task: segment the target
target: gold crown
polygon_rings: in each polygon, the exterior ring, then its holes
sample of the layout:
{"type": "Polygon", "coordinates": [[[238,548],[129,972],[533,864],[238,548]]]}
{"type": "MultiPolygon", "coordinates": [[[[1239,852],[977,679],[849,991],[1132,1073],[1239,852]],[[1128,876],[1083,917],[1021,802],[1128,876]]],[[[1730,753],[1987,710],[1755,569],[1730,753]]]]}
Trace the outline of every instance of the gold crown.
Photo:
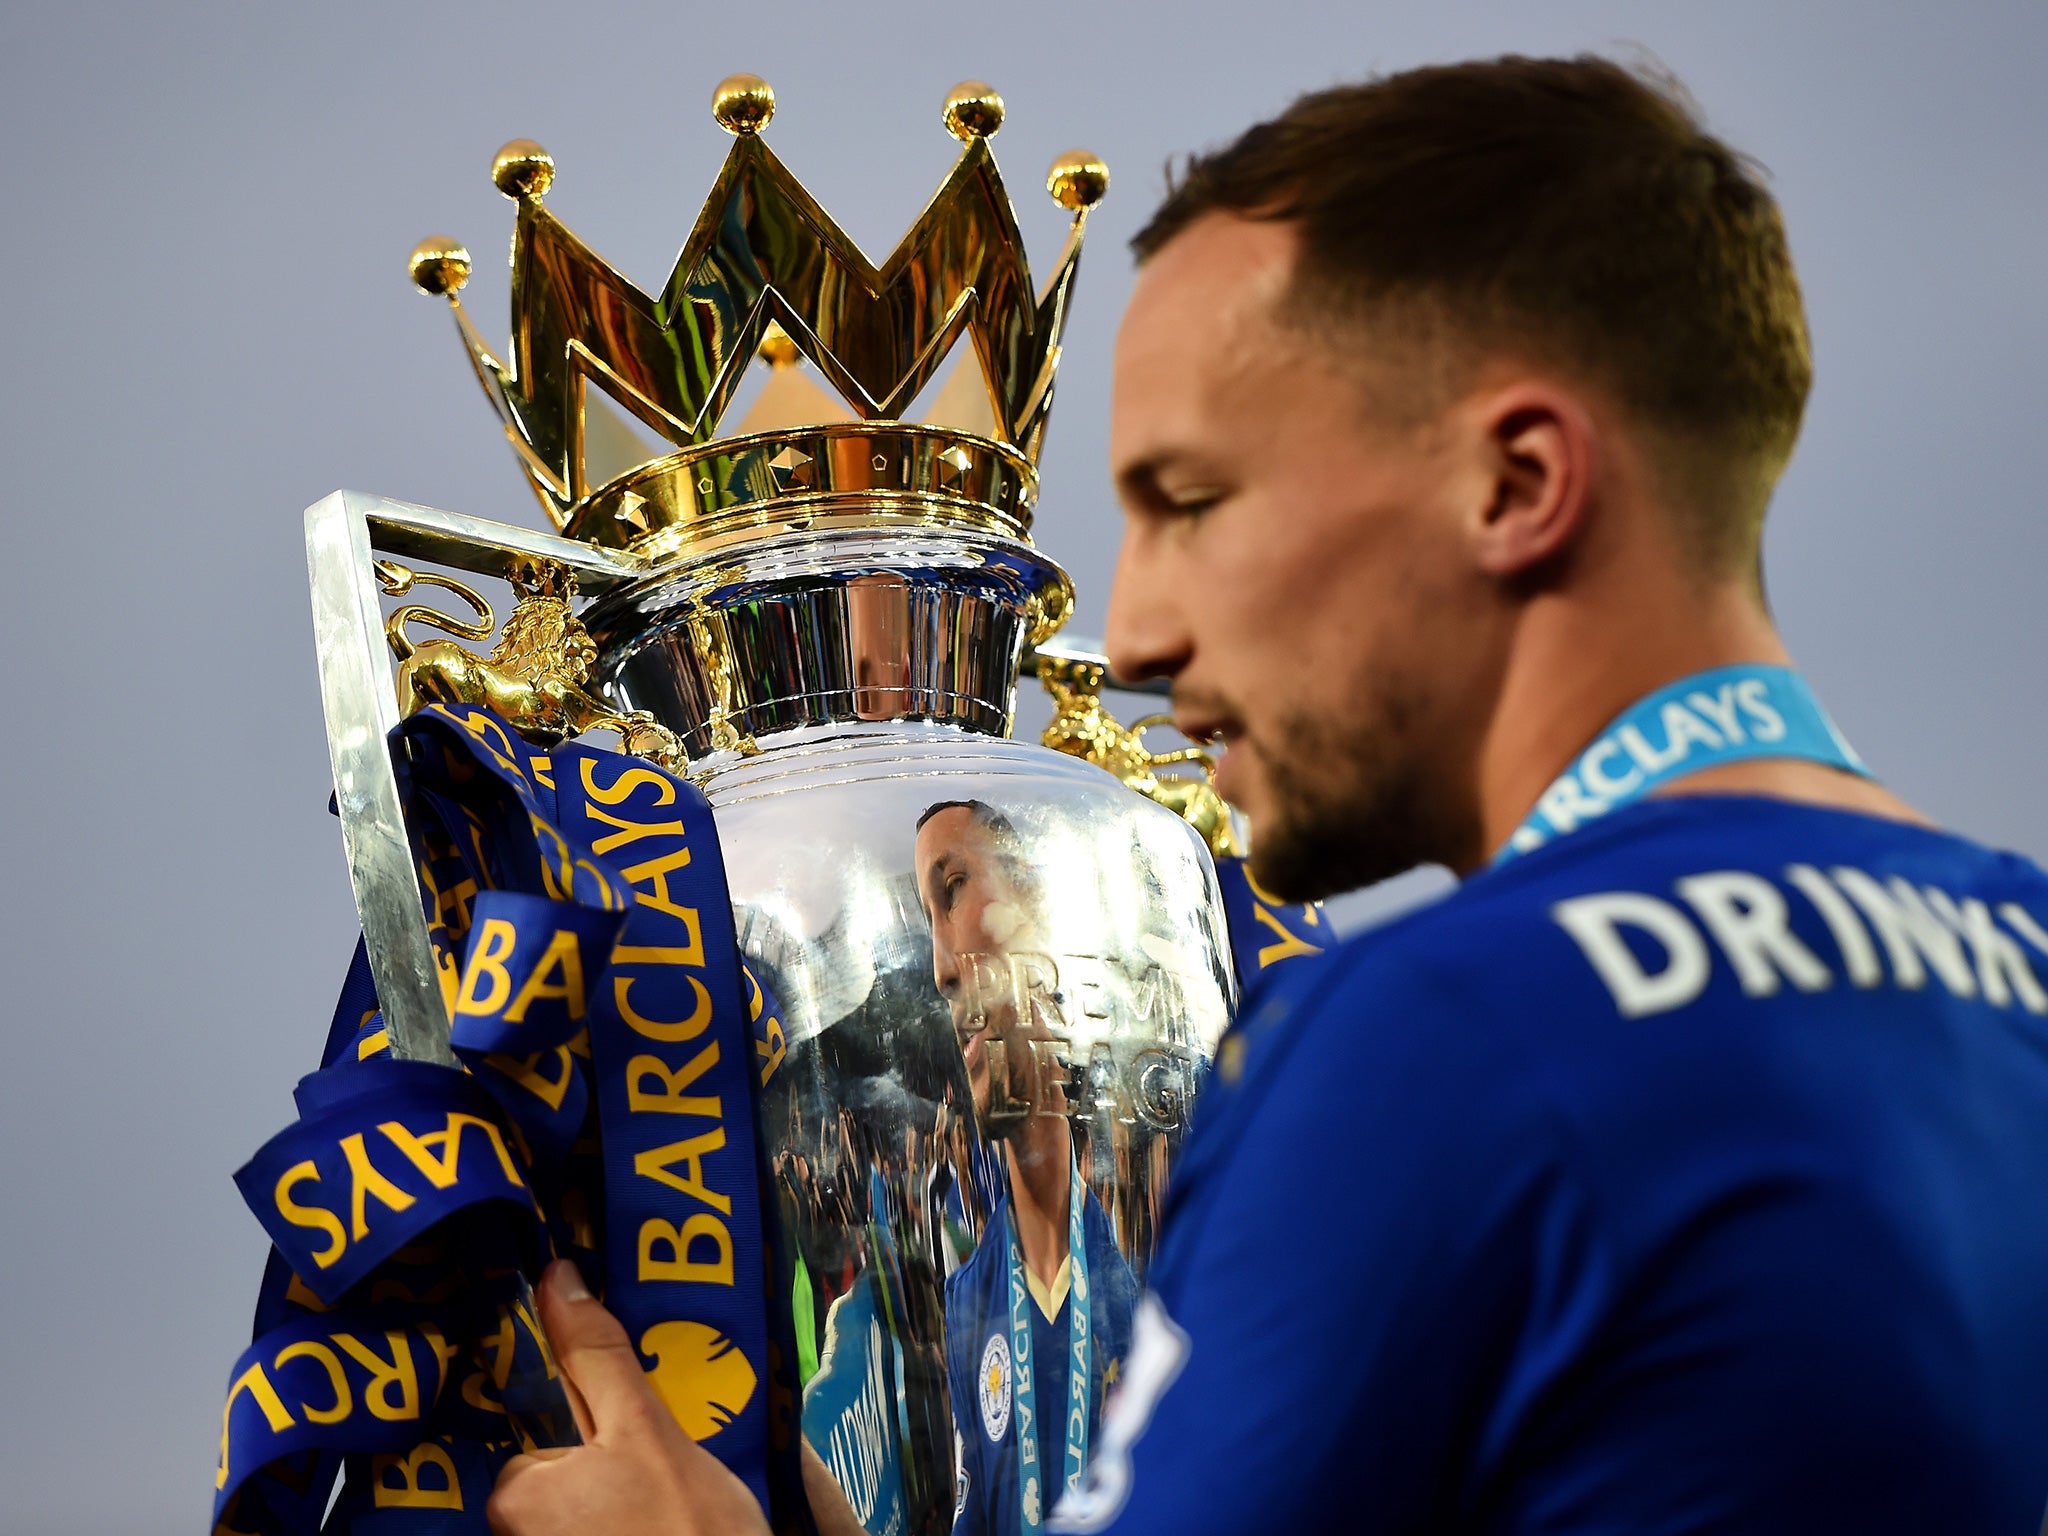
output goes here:
{"type": "Polygon", "coordinates": [[[1022,239],[987,140],[1001,127],[1004,103],[987,85],[968,81],[947,95],[943,122],[965,148],[938,192],[879,269],[760,140],[775,94],[758,76],[734,75],[716,88],[712,111],[736,141],[659,297],[642,292],[568,230],[543,204],[555,163],[537,143],[514,140],[495,157],[493,181],[519,205],[511,258],[513,343],[508,365],[485,346],[456,295],[470,273],[469,253],[448,238],[424,240],[411,256],[412,278],[424,292],[448,296],[478,375],[553,523],[568,536],[656,557],[728,535],[782,526],[962,524],[1023,538],[1036,492],[1036,468],[1086,216],[1108,188],[1107,166],[1082,150],[1057,158],[1046,186],[1074,222],[1047,288],[1034,297],[1022,239]],[[591,386],[675,448],[650,458],[625,429],[606,430],[585,412],[591,386]],[[716,437],[723,414],[757,352],[776,368],[737,435],[716,437]],[[901,421],[964,331],[974,340],[923,423],[901,421]],[[623,468],[593,485],[593,446],[608,447],[617,469],[619,441],[630,440],[623,468]],[[838,393],[838,401],[798,374],[805,357],[838,393]]]}

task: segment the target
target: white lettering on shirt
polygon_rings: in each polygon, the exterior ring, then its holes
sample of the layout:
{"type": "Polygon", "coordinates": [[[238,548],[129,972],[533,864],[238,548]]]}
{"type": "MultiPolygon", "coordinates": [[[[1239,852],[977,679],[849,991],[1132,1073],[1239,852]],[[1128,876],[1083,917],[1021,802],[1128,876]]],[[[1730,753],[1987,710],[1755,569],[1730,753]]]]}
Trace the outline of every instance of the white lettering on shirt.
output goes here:
{"type": "Polygon", "coordinates": [[[1724,871],[1691,876],[1677,882],[1677,890],[1698,915],[1728,959],[1746,995],[1767,996],[1778,992],[1781,975],[1801,991],[1818,991],[1832,984],[1831,974],[1823,962],[1791,932],[1787,902],[1776,886],[1761,876],[1743,871],[1724,871]]]}
{"type": "Polygon", "coordinates": [[[1976,980],[1959,936],[1939,920],[1912,885],[1895,875],[1887,887],[1862,870],[1839,866],[1832,871],[1834,879],[1861,910],[1887,951],[1895,984],[1910,991],[1924,987],[1929,966],[1955,996],[1970,998],[1977,994],[1976,980]]]}
{"type": "Polygon", "coordinates": [[[1904,990],[1923,990],[1931,973],[1956,998],[2048,1015],[2048,991],[2027,950],[2048,958],[2048,929],[2015,901],[1993,907],[1981,896],[1962,897],[1894,875],[1883,881],[1850,865],[1824,872],[1808,862],[1786,866],[1780,881],[1743,869],[1708,871],[1677,879],[1672,889],[1684,906],[1643,891],[1607,891],[1569,898],[1552,905],[1551,916],[1575,943],[1624,1017],[1635,1018],[1680,1009],[1700,997],[1711,980],[1717,950],[1747,997],[1773,996],[1788,982],[1800,992],[1820,992],[1835,980],[1829,962],[1794,927],[1788,886],[1819,919],[1852,986],[1867,990],[1890,981],[1904,990]]]}
{"type": "Polygon", "coordinates": [[[1680,910],[1665,901],[1637,892],[1612,892],[1574,898],[1554,904],[1551,916],[1572,936],[1614,998],[1617,1008],[1626,1017],[1639,1017],[1682,1007],[1697,998],[1712,974],[1709,951],[1698,931],[1680,910]],[[1620,934],[1624,925],[1646,934],[1663,948],[1663,964],[1655,970],[1646,969],[1620,934]]]}

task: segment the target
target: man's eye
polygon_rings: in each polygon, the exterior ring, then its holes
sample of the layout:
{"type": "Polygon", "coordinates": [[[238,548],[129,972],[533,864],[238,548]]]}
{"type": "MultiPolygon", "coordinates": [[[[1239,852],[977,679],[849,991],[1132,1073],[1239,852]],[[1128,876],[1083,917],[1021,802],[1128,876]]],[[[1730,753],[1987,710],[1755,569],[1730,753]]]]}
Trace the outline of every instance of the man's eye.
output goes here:
{"type": "Polygon", "coordinates": [[[947,879],[942,889],[941,895],[944,911],[950,915],[957,903],[959,892],[967,883],[965,875],[954,875],[947,879]]]}
{"type": "Polygon", "coordinates": [[[1162,492],[1160,498],[1164,508],[1169,514],[1193,516],[1211,509],[1223,500],[1225,494],[1219,488],[1201,487],[1186,490],[1162,492]]]}

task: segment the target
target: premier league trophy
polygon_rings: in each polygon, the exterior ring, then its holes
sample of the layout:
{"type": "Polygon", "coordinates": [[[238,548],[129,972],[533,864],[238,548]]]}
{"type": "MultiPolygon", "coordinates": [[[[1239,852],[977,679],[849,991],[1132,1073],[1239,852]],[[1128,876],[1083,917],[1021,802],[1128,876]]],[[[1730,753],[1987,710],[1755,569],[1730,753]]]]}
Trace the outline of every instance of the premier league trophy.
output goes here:
{"type": "MultiPolygon", "coordinates": [[[[411,262],[417,285],[448,300],[476,371],[549,518],[547,534],[343,492],[307,512],[310,568],[339,813],[366,939],[321,1070],[300,1087],[301,1118],[238,1177],[278,1245],[253,1346],[230,1385],[216,1519],[229,1531],[316,1529],[338,1468],[345,1484],[326,1521],[381,1531],[423,1511],[479,1529],[492,1470],[519,1446],[572,1437],[527,1285],[551,1252],[574,1255],[638,1344],[651,1380],[684,1427],[751,1482],[782,1530],[1035,1532],[1060,1489],[1078,1481],[1126,1346],[1172,1163],[1237,988],[1214,853],[1232,852],[1232,828],[1193,748],[1156,755],[1101,708],[1102,661],[1051,641],[1073,603],[1069,577],[1028,539],[1041,445],[1084,225],[1109,176],[1092,155],[1062,155],[1047,182],[1073,227],[1050,281],[1036,293],[989,145],[1004,108],[986,85],[961,85],[943,106],[961,158],[897,249],[876,269],[761,141],[775,102],[763,80],[733,76],[713,100],[733,147],[664,289],[643,294],[564,227],[544,204],[555,166],[538,144],[506,145],[492,174],[516,205],[509,360],[488,349],[459,302],[470,259],[454,241],[424,241],[411,262]],[[1027,668],[1055,694],[1048,748],[1009,739],[1027,668]],[[509,580],[515,599],[494,649],[492,605],[452,571],[509,580]],[[746,419],[728,430],[725,409],[756,362],[769,375],[746,419]],[[447,590],[472,616],[383,600],[447,590]],[[953,358],[926,420],[902,419],[953,358]],[[617,732],[623,753],[576,741],[587,731],[617,732]]],[[[1315,912],[1258,905],[1269,959],[1312,949],[1315,912]]]]}

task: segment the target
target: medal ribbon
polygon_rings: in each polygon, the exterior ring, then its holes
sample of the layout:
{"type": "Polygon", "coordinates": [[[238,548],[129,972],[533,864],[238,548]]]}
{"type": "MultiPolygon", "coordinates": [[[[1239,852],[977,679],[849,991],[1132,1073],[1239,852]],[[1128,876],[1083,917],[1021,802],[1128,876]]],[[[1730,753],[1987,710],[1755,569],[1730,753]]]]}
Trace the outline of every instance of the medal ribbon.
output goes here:
{"type": "Polygon", "coordinates": [[[1786,758],[1818,763],[1870,778],[1870,771],[1832,722],[1803,678],[1787,667],[1747,663],[1703,671],[1681,679],[1642,698],[1617,717],[1539,797],[1534,808],[1493,859],[1497,866],[1645,796],[1679,777],[1722,764],[1768,758],[1786,758]]]}
{"type": "MultiPolygon", "coordinates": [[[[1013,1387],[1019,1466],[1018,1482],[1022,1536],[1039,1536],[1046,1502],[1041,1482],[1030,1312],[1032,1305],[1014,1213],[1014,1196],[1006,1208],[1006,1224],[1013,1387]]],[[[1085,1187],[1077,1163],[1070,1163],[1068,1242],[1069,1287],[1067,1301],[1070,1317],[1068,1350],[1069,1384],[1065,1429],[1064,1486],[1068,1491],[1078,1487],[1087,1467],[1092,1376],[1092,1338],[1084,1218],[1085,1187]]]]}

